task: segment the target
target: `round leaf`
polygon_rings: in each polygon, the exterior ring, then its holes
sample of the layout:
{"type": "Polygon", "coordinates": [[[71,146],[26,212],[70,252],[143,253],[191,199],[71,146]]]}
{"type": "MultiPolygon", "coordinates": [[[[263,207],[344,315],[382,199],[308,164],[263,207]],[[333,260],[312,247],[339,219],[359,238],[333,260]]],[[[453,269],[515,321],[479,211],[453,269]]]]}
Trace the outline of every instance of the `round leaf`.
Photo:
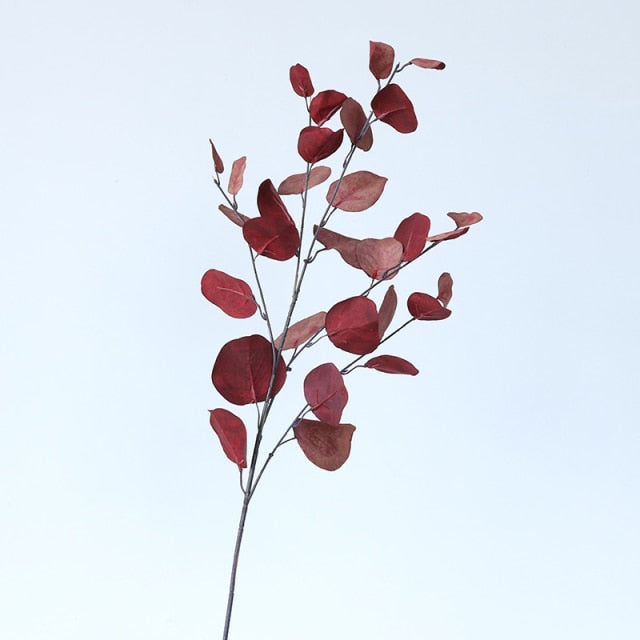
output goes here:
{"type": "Polygon", "coordinates": [[[297,441],[306,457],[315,465],[325,470],[332,471],[336,470],[344,464],[350,455],[352,437],[355,430],[354,426],[350,424],[341,424],[336,426],[312,420],[302,419],[293,430],[297,441]]]}
{"type": "Polygon", "coordinates": [[[221,271],[210,269],[203,276],[201,282],[201,290],[206,299],[217,306],[230,316],[236,318],[247,318],[253,315],[257,308],[254,296],[248,284],[242,280],[233,277],[221,271]]]}
{"type": "Polygon", "coordinates": [[[425,293],[416,292],[410,295],[407,302],[407,306],[410,314],[417,320],[441,320],[451,316],[451,310],[447,309],[435,298],[425,293]]]}
{"type": "Polygon", "coordinates": [[[343,377],[333,363],[326,363],[315,368],[306,375],[304,382],[304,396],[312,411],[318,419],[332,425],[338,425],[344,409],[348,400],[348,393],[343,381],[343,377]]]}
{"type": "Polygon", "coordinates": [[[327,195],[327,201],[340,210],[352,212],[357,212],[365,210],[373,205],[380,197],[388,179],[368,171],[358,171],[347,175],[341,181],[334,181],[330,186],[327,195]]]}
{"type": "Polygon", "coordinates": [[[373,301],[363,296],[357,296],[338,302],[327,313],[325,326],[330,341],[337,347],[347,352],[360,355],[369,353],[375,350],[379,343],[379,330],[377,309],[373,301]]]}
{"type": "Polygon", "coordinates": [[[401,133],[411,133],[417,129],[417,118],[412,104],[409,98],[397,84],[389,84],[378,92],[374,97],[371,103],[372,108],[377,118],[383,122],[388,124],[401,133]]]}

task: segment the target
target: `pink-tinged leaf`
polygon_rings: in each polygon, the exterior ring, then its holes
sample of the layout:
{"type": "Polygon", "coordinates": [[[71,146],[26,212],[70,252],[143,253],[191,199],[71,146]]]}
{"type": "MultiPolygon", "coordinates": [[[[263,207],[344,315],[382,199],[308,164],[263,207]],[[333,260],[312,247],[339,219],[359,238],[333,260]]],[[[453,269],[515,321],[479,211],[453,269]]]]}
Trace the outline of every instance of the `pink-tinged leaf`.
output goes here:
{"type": "Polygon", "coordinates": [[[338,189],[339,181],[334,181],[330,186],[327,195],[327,201],[335,207],[341,210],[351,212],[357,212],[365,210],[373,205],[380,197],[388,179],[368,171],[358,171],[344,176],[338,189]]]}
{"type": "Polygon", "coordinates": [[[247,318],[253,315],[257,309],[254,296],[248,284],[242,280],[233,277],[221,271],[210,269],[203,276],[201,282],[201,289],[205,298],[221,309],[230,316],[236,318],[247,318]]]}
{"type": "Polygon", "coordinates": [[[367,123],[367,118],[361,105],[355,100],[351,98],[347,98],[342,105],[340,113],[341,122],[351,142],[364,151],[368,151],[371,147],[373,143],[373,136],[371,127],[367,123]],[[367,124],[365,134],[361,133],[367,124]]]}
{"type": "Polygon", "coordinates": [[[392,268],[396,266],[401,262],[403,253],[403,246],[399,241],[393,238],[386,238],[382,239],[365,239],[360,241],[356,247],[356,255],[361,268],[373,279],[382,279],[385,273],[392,268]]]}
{"type": "Polygon", "coordinates": [[[393,67],[394,59],[394,49],[390,45],[380,42],[376,42],[370,41],[370,49],[369,68],[374,77],[379,80],[387,78],[390,74],[393,67]]]}
{"type": "Polygon", "coordinates": [[[248,217],[244,215],[225,205],[221,204],[218,208],[223,214],[235,224],[239,226],[243,226],[245,221],[248,220],[248,217]]]}
{"type": "Polygon", "coordinates": [[[460,213],[450,212],[446,214],[453,219],[455,223],[458,228],[463,227],[467,227],[474,224],[480,222],[483,218],[481,214],[477,212],[467,213],[466,212],[460,213]]]}
{"type": "Polygon", "coordinates": [[[302,97],[308,97],[313,95],[314,90],[308,70],[302,64],[295,64],[290,69],[290,81],[293,89],[296,94],[302,97]]]}
{"type": "Polygon", "coordinates": [[[430,228],[430,220],[426,215],[419,213],[415,213],[404,219],[399,225],[394,235],[395,239],[401,242],[404,249],[402,259],[405,261],[409,261],[418,257],[424,248],[430,228]]]}
{"type": "Polygon", "coordinates": [[[453,281],[451,276],[447,271],[441,274],[438,280],[438,299],[444,307],[447,307],[452,297],[452,291],[453,281]]]}
{"type": "Polygon", "coordinates": [[[299,249],[300,239],[299,233],[296,227],[282,218],[272,217],[256,217],[246,221],[243,227],[243,237],[256,253],[265,257],[279,261],[285,261],[293,257],[299,249]]]}
{"type": "Polygon", "coordinates": [[[441,320],[451,316],[451,310],[444,308],[440,302],[435,298],[425,293],[419,293],[417,292],[410,295],[407,302],[407,306],[410,314],[418,320],[441,320]]]}
{"type": "Polygon", "coordinates": [[[428,237],[426,241],[433,242],[440,242],[448,240],[454,239],[468,232],[469,227],[461,227],[454,230],[447,232],[428,237]]]}
{"type": "Polygon", "coordinates": [[[339,148],[342,143],[344,130],[340,129],[335,132],[329,128],[313,126],[303,128],[300,133],[298,141],[298,154],[307,162],[313,164],[330,156],[339,148]]]}
{"type": "Polygon", "coordinates": [[[406,360],[396,356],[388,355],[380,355],[369,360],[362,366],[373,369],[386,373],[395,374],[416,375],[420,372],[413,364],[406,360]]]}
{"type": "Polygon", "coordinates": [[[350,353],[361,355],[369,353],[375,350],[379,343],[378,313],[374,302],[363,296],[356,296],[337,303],[327,312],[326,321],[326,330],[330,341],[337,347],[350,353]]]}
{"type": "Polygon", "coordinates": [[[379,327],[379,337],[381,340],[394,317],[397,306],[397,295],[394,286],[390,285],[386,293],[380,306],[378,323],[379,327]]]}
{"type": "Polygon", "coordinates": [[[233,162],[229,180],[228,192],[233,195],[237,195],[243,184],[243,177],[246,166],[246,156],[243,156],[233,162]]]}
{"type": "Polygon", "coordinates": [[[417,129],[417,119],[414,108],[409,98],[397,84],[389,84],[378,92],[374,97],[371,103],[372,108],[377,118],[383,122],[388,124],[401,133],[411,133],[417,129]]]}
{"type": "Polygon", "coordinates": [[[271,180],[267,179],[260,184],[257,197],[257,206],[261,216],[265,218],[279,219],[293,226],[294,222],[281,198],[275,188],[271,180]]]}
{"type": "MultiPolygon", "coordinates": [[[[319,312],[293,324],[289,328],[283,345],[281,350],[286,350],[298,347],[317,333],[325,326],[326,312],[319,312]]],[[[279,348],[282,341],[282,333],[275,341],[275,345],[279,348]]]]}
{"type": "MultiPolygon", "coordinates": [[[[212,372],[212,382],[219,393],[228,401],[237,405],[244,405],[265,400],[268,392],[272,374],[273,364],[273,354],[272,345],[267,339],[260,335],[252,335],[239,338],[226,343],[221,349],[214,364],[212,372]]],[[[271,392],[271,397],[275,396],[283,386],[286,378],[286,368],[283,359],[279,359],[271,392]]]]}
{"type": "Polygon", "coordinates": [[[320,420],[334,426],[339,425],[343,410],[348,400],[348,393],[343,381],[343,377],[333,363],[326,363],[315,368],[306,375],[304,382],[304,396],[315,416],[320,420]]]}
{"type": "Polygon", "coordinates": [[[445,63],[441,61],[423,58],[414,58],[409,62],[416,66],[427,69],[432,69],[441,70],[445,68],[445,63]]]}
{"type": "Polygon", "coordinates": [[[303,173],[292,175],[282,181],[277,190],[280,195],[303,194],[305,187],[309,189],[325,181],[331,175],[331,168],[319,165],[312,168],[309,173],[308,183],[307,180],[307,174],[303,173]]]}
{"type": "Polygon", "coordinates": [[[309,112],[312,119],[319,127],[330,119],[332,115],[336,113],[346,99],[346,95],[338,91],[332,90],[326,90],[317,94],[311,101],[309,107],[309,112]]]}
{"type": "Polygon", "coordinates": [[[349,457],[351,448],[351,442],[355,427],[349,424],[332,425],[312,420],[302,419],[293,430],[297,441],[306,457],[315,465],[327,471],[334,471],[341,467],[349,457]]]}
{"type": "Polygon", "coordinates": [[[317,240],[328,249],[335,249],[347,264],[359,269],[361,268],[357,255],[357,247],[360,241],[343,235],[325,228],[318,229],[317,226],[314,226],[314,233],[317,233],[317,240]]]}
{"type": "Polygon", "coordinates": [[[246,459],[247,435],[245,426],[241,419],[231,412],[224,409],[215,409],[210,411],[210,424],[219,439],[226,456],[240,468],[246,468],[247,464],[246,459]]]}
{"type": "Polygon", "coordinates": [[[224,165],[222,160],[218,153],[212,140],[210,138],[209,141],[210,142],[214,167],[215,172],[219,174],[223,173],[224,169],[224,165]]]}

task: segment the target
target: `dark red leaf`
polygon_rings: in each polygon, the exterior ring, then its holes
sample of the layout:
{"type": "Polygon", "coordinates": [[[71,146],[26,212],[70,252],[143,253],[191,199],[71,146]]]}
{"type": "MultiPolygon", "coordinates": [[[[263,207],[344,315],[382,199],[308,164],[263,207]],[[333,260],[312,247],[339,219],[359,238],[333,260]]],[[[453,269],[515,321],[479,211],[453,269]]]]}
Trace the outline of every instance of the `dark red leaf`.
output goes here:
{"type": "Polygon", "coordinates": [[[395,314],[397,306],[397,295],[394,286],[390,285],[386,293],[380,306],[378,323],[379,325],[379,338],[382,339],[395,314]]]}
{"type": "Polygon", "coordinates": [[[453,219],[457,227],[467,227],[474,224],[480,222],[483,218],[481,214],[477,212],[467,213],[460,213],[450,212],[446,214],[453,219]]]}
{"type": "Polygon", "coordinates": [[[284,261],[293,257],[299,249],[300,239],[297,227],[281,218],[271,217],[256,217],[246,221],[243,227],[243,235],[248,244],[260,255],[275,260],[284,261]]]}
{"type": "Polygon", "coordinates": [[[290,81],[293,89],[296,94],[302,97],[308,97],[313,95],[314,90],[308,70],[302,64],[295,64],[290,69],[290,81]]]}
{"type": "Polygon", "coordinates": [[[410,63],[421,68],[441,70],[445,68],[445,63],[441,61],[423,58],[413,58],[410,63]]]}
{"type": "Polygon", "coordinates": [[[365,239],[360,241],[356,246],[356,255],[361,268],[373,279],[381,279],[388,270],[396,266],[401,262],[403,253],[403,246],[399,241],[393,238],[385,238],[383,239],[365,239]]]}
{"type": "Polygon", "coordinates": [[[368,151],[371,147],[373,143],[373,136],[371,127],[367,125],[367,116],[366,116],[362,107],[358,102],[351,98],[347,98],[342,105],[340,113],[341,122],[351,142],[364,151],[368,151]],[[361,134],[366,124],[366,130],[364,134],[361,134]]]}
{"type": "Polygon", "coordinates": [[[440,302],[435,298],[425,293],[420,293],[416,292],[411,294],[408,299],[407,304],[409,312],[413,317],[419,320],[441,320],[451,316],[451,310],[444,308],[440,302]]]}
{"type": "Polygon", "coordinates": [[[453,281],[451,275],[447,272],[442,273],[438,280],[438,299],[444,307],[447,307],[452,297],[452,291],[453,281]]]}
{"type": "Polygon", "coordinates": [[[314,226],[314,233],[317,232],[317,240],[328,249],[335,249],[347,264],[356,268],[361,269],[357,256],[357,247],[360,241],[343,235],[325,228],[317,229],[317,226],[314,226]]]}
{"type": "Polygon", "coordinates": [[[272,218],[279,219],[293,226],[294,222],[282,200],[271,181],[267,179],[260,184],[257,197],[257,206],[261,216],[264,218],[272,218]]]}
{"type": "Polygon", "coordinates": [[[334,471],[341,467],[350,456],[351,442],[355,427],[350,424],[341,424],[336,426],[312,420],[302,419],[293,430],[296,438],[305,456],[315,465],[325,470],[334,471]]]}
{"type": "Polygon", "coordinates": [[[373,205],[380,197],[388,179],[368,171],[358,171],[344,176],[338,189],[339,181],[334,181],[330,186],[327,195],[327,201],[340,210],[352,212],[357,212],[365,210],[373,205]]]}
{"type": "Polygon", "coordinates": [[[430,227],[430,220],[427,216],[420,213],[415,213],[404,219],[399,225],[393,237],[401,242],[404,249],[402,259],[408,261],[415,259],[421,253],[425,246],[430,227]]]}
{"type": "Polygon", "coordinates": [[[370,51],[369,68],[375,78],[379,80],[387,78],[390,74],[393,67],[394,57],[394,50],[390,45],[380,42],[376,42],[370,41],[370,51]]]}
{"type": "Polygon", "coordinates": [[[417,368],[408,361],[399,357],[390,355],[380,355],[369,360],[362,366],[374,369],[385,373],[396,374],[417,375],[419,372],[417,368]]]}
{"type": "Polygon", "coordinates": [[[348,393],[343,381],[343,377],[333,363],[326,363],[315,368],[306,375],[304,382],[304,393],[306,401],[317,418],[326,423],[337,426],[340,422],[341,415],[348,400],[348,393]]]}
{"type": "Polygon", "coordinates": [[[312,164],[326,158],[334,153],[340,146],[342,142],[344,131],[341,129],[335,132],[329,128],[314,126],[304,127],[300,133],[298,143],[298,153],[305,161],[312,164]]]}
{"type": "Polygon", "coordinates": [[[219,205],[219,210],[228,218],[235,224],[239,226],[243,226],[248,217],[244,215],[225,205],[219,205]]]}
{"type": "Polygon", "coordinates": [[[234,161],[232,165],[231,173],[230,173],[228,190],[230,194],[235,195],[238,193],[242,186],[243,182],[243,177],[246,166],[246,156],[242,156],[242,157],[234,161]]]}
{"type": "Polygon", "coordinates": [[[319,165],[312,168],[309,173],[308,183],[306,172],[289,176],[279,186],[277,191],[281,195],[303,194],[305,187],[309,189],[325,181],[331,175],[331,168],[319,165]]]}
{"type": "MultiPolygon", "coordinates": [[[[315,314],[291,325],[288,330],[282,349],[286,350],[300,346],[325,326],[326,312],[319,312],[315,314]]],[[[282,340],[282,334],[275,341],[276,347],[280,348],[280,344],[282,340]]]]}
{"type": "Polygon", "coordinates": [[[417,126],[417,118],[411,101],[401,88],[396,84],[389,84],[378,92],[374,97],[371,103],[372,108],[377,118],[383,122],[388,124],[401,133],[410,133],[416,130],[417,126]]]}
{"type": "MultiPolygon", "coordinates": [[[[245,405],[251,403],[264,401],[267,396],[271,379],[273,366],[273,352],[272,345],[267,339],[260,335],[251,335],[232,340],[224,345],[217,356],[212,372],[212,382],[219,393],[228,401],[237,405],[245,405]]],[[[279,359],[278,365],[271,392],[271,397],[275,396],[282,387],[286,378],[286,369],[283,359],[279,359]]]]}
{"type": "Polygon", "coordinates": [[[326,318],[326,330],[330,341],[337,347],[347,352],[360,355],[372,352],[379,345],[378,315],[374,301],[362,296],[356,296],[337,303],[328,311],[326,318]]]}
{"type": "Polygon", "coordinates": [[[253,315],[257,309],[254,296],[248,284],[242,280],[233,277],[221,271],[210,269],[203,275],[201,283],[201,290],[206,299],[220,308],[231,317],[238,318],[247,318],[253,315]]]}
{"type": "Polygon", "coordinates": [[[468,232],[469,227],[461,227],[454,230],[447,232],[428,237],[426,241],[433,242],[439,242],[454,239],[468,232]]]}
{"type": "Polygon", "coordinates": [[[212,156],[214,164],[214,169],[216,173],[223,173],[224,169],[223,162],[217,151],[213,142],[210,138],[209,141],[211,146],[212,156]]]}
{"type": "Polygon", "coordinates": [[[224,409],[215,409],[210,411],[210,424],[214,431],[218,436],[224,452],[231,461],[235,463],[241,468],[247,468],[246,457],[247,436],[245,426],[241,419],[231,412],[224,409]]]}
{"type": "Polygon", "coordinates": [[[309,107],[309,111],[312,119],[319,127],[330,119],[332,115],[338,111],[348,96],[338,91],[332,90],[326,90],[317,94],[311,101],[309,107]]]}

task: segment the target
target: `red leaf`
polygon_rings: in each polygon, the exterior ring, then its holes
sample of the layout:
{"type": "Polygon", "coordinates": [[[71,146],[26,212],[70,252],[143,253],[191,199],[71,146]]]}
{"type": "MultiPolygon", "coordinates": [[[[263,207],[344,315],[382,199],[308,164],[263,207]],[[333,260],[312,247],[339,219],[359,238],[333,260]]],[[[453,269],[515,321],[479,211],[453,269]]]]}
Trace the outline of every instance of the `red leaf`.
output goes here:
{"type": "Polygon", "coordinates": [[[367,119],[362,107],[358,102],[351,98],[347,98],[342,105],[340,113],[341,122],[351,142],[364,151],[368,151],[371,147],[373,143],[373,136],[371,127],[367,125],[367,119]],[[365,133],[361,134],[366,124],[367,126],[365,133]]]}
{"type": "Polygon", "coordinates": [[[402,258],[405,262],[417,258],[425,247],[426,241],[430,228],[430,219],[426,216],[420,213],[415,213],[404,219],[399,225],[393,237],[402,243],[404,250],[402,258]]]}
{"type": "Polygon", "coordinates": [[[447,272],[442,273],[438,280],[438,299],[444,307],[447,307],[452,297],[452,291],[453,281],[451,275],[447,272]]]}
{"type": "Polygon", "coordinates": [[[390,355],[381,355],[367,361],[363,366],[369,368],[375,369],[385,373],[396,374],[417,375],[419,372],[417,368],[408,361],[399,357],[390,355]]]}
{"type": "Polygon", "coordinates": [[[218,207],[221,212],[235,224],[239,226],[243,226],[248,217],[244,215],[225,205],[222,204],[218,207]]]}
{"type": "Polygon", "coordinates": [[[383,122],[388,124],[401,133],[409,133],[415,131],[417,127],[417,118],[412,104],[409,98],[399,86],[395,84],[389,84],[378,92],[372,100],[371,105],[377,118],[383,122]]]}
{"type": "Polygon", "coordinates": [[[317,226],[314,226],[314,233],[317,233],[317,240],[327,248],[336,250],[347,264],[356,268],[361,269],[357,256],[357,247],[360,241],[356,239],[345,236],[325,228],[318,229],[317,226]]]}
{"type": "Polygon", "coordinates": [[[218,153],[212,140],[210,138],[209,141],[211,146],[212,156],[214,164],[214,169],[216,173],[223,173],[224,169],[223,161],[222,160],[218,153]]]}
{"type": "Polygon", "coordinates": [[[372,352],[379,345],[378,315],[374,301],[362,296],[356,296],[337,303],[328,311],[326,318],[326,330],[330,341],[337,347],[350,353],[361,355],[372,352]]]}
{"type": "MultiPolygon", "coordinates": [[[[267,396],[271,379],[273,366],[273,350],[272,345],[267,339],[260,335],[252,335],[239,338],[226,343],[221,349],[214,364],[212,372],[212,382],[219,393],[228,401],[237,405],[245,405],[251,403],[264,401],[267,396]]],[[[275,396],[282,387],[286,378],[286,369],[284,361],[280,358],[271,391],[271,397],[275,396]]]]}
{"type": "Polygon", "coordinates": [[[299,249],[300,239],[296,226],[280,218],[270,217],[256,217],[246,221],[243,227],[243,235],[248,244],[260,255],[275,260],[284,261],[293,257],[299,249]]]}
{"type": "Polygon", "coordinates": [[[469,227],[461,227],[454,230],[447,232],[428,237],[426,241],[433,242],[439,242],[454,239],[468,232],[469,227]]]}
{"type": "Polygon", "coordinates": [[[379,337],[381,340],[383,336],[394,317],[397,306],[397,297],[394,286],[390,285],[386,293],[380,306],[378,323],[379,325],[379,337]]]}
{"type": "Polygon", "coordinates": [[[451,316],[451,310],[444,308],[440,302],[435,298],[425,293],[420,293],[416,292],[411,294],[408,299],[407,304],[409,312],[413,317],[419,320],[441,320],[451,316]]]}
{"type": "Polygon", "coordinates": [[[309,189],[325,181],[330,176],[331,170],[329,167],[319,165],[312,168],[309,173],[308,183],[306,172],[289,176],[280,184],[277,191],[280,195],[303,194],[305,187],[309,189]]]}
{"type": "Polygon", "coordinates": [[[474,224],[480,222],[483,218],[481,214],[477,212],[467,213],[458,213],[450,212],[446,214],[453,219],[457,227],[467,227],[474,224]]]}
{"type": "Polygon", "coordinates": [[[394,58],[394,50],[390,45],[380,42],[376,42],[370,41],[370,51],[369,68],[375,78],[379,80],[387,78],[390,74],[393,66],[394,58]]]}
{"type": "Polygon", "coordinates": [[[403,246],[398,240],[391,238],[385,238],[383,239],[365,239],[360,241],[356,246],[356,255],[361,268],[373,279],[381,279],[388,270],[398,265],[401,261],[403,253],[403,246]]]}
{"type": "MultiPolygon", "coordinates": [[[[286,350],[300,346],[325,326],[326,312],[319,312],[315,314],[291,325],[288,330],[284,343],[281,350],[286,350]]],[[[275,341],[276,348],[280,348],[280,344],[282,340],[282,333],[275,341]]]]}
{"type": "Polygon", "coordinates": [[[343,138],[343,128],[335,132],[329,128],[326,128],[314,126],[304,127],[300,133],[298,143],[298,153],[305,161],[312,164],[326,158],[334,153],[341,145],[343,138]]]}
{"type": "Polygon", "coordinates": [[[229,180],[228,190],[230,194],[235,195],[238,193],[242,186],[243,182],[243,177],[246,165],[246,156],[243,156],[233,162],[229,180]]]}
{"type": "Polygon", "coordinates": [[[247,318],[253,315],[257,308],[253,294],[248,284],[242,280],[233,277],[221,271],[210,269],[203,275],[201,283],[201,290],[206,299],[220,308],[231,317],[238,318],[247,318]]]}
{"type": "Polygon", "coordinates": [[[315,465],[325,470],[332,471],[336,470],[344,464],[350,455],[351,442],[355,427],[350,424],[341,424],[336,426],[312,420],[302,419],[294,429],[294,434],[305,456],[315,465]]]}
{"type": "Polygon", "coordinates": [[[308,70],[302,64],[295,64],[290,69],[290,81],[293,89],[296,94],[302,97],[308,97],[313,95],[314,90],[308,70]]]}
{"type": "Polygon", "coordinates": [[[445,63],[437,60],[428,59],[424,58],[414,58],[409,62],[412,64],[419,67],[429,69],[434,69],[441,70],[445,68],[445,63]]]}
{"type": "Polygon", "coordinates": [[[304,392],[305,398],[311,409],[318,419],[331,425],[337,426],[348,400],[348,393],[344,383],[343,378],[336,366],[332,363],[326,363],[315,368],[306,375],[304,382],[304,392]]]}
{"type": "Polygon", "coordinates": [[[344,211],[355,212],[362,211],[372,206],[380,197],[388,179],[368,171],[358,171],[344,176],[338,189],[339,181],[334,181],[330,186],[327,195],[327,201],[335,207],[344,211]]]}
{"type": "Polygon", "coordinates": [[[215,409],[210,411],[210,424],[214,431],[218,436],[224,452],[229,459],[241,468],[247,468],[246,457],[247,436],[245,426],[241,419],[231,412],[224,409],[215,409]]]}
{"type": "Polygon", "coordinates": [[[316,124],[320,126],[329,120],[333,114],[337,112],[348,96],[338,91],[332,90],[326,90],[317,94],[311,101],[309,107],[309,112],[311,117],[316,124]]]}
{"type": "Polygon", "coordinates": [[[279,219],[294,226],[294,222],[281,198],[275,188],[271,180],[267,179],[260,184],[257,197],[257,205],[261,216],[265,218],[270,218],[279,219]]]}

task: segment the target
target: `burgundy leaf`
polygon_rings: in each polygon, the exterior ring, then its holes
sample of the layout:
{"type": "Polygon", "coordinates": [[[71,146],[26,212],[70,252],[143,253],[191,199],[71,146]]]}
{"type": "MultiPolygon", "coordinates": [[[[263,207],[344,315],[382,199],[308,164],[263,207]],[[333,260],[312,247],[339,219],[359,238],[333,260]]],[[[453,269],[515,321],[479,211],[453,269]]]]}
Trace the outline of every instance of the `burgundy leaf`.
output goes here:
{"type": "Polygon", "coordinates": [[[299,248],[300,238],[297,228],[292,224],[280,218],[272,217],[256,217],[246,221],[243,227],[243,235],[248,244],[260,255],[274,260],[283,261],[290,259],[296,254],[299,248]]]}
{"type": "Polygon", "coordinates": [[[467,227],[474,224],[480,222],[483,218],[481,214],[477,212],[467,213],[460,213],[450,212],[446,214],[453,219],[457,227],[467,227]]]}
{"type": "Polygon", "coordinates": [[[469,227],[461,227],[454,230],[447,232],[428,237],[426,241],[433,242],[439,242],[454,239],[468,232],[469,227]]]}
{"type": "Polygon", "coordinates": [[[397,306],[397,295],[394,286],[390,285],[386,293],[380,306],[378,323],[379,325],[379,338],[382,339],[395,314],[397,306]]]}
{"type": "Polygon", "coordinates": [[[438,299],[444,307],[447,307],[452,297],[452,291],[453,281],[451,275],[447,272],[442,273],[438,280],[438,299]]]}
{"type": "Polygon", "coordinates": [[[298,153],[305,161],[312,164],[326,158],[334,153],[340,146],[342,142],[344,131],[341,129],[335,132],[329,128],[313,126],[307,126],[300,133],[298,143],[298,153]]]}
{"type": "Polygon", "coordinates": [[[336,426],[312,420],[302,419],[293,430],[295,436],[305,456],[315,465],[325,470],[334,471],[341,467],[349,457],[351,446],[351,442],[355,427],[350,424],[341,424],[336,426]]]}
{"type": "Polygon", "coordinates": [[[372,352],[379,345],[378,315],[374,301],[362,296],[356,296],[337,303],[327,312],[326,321],[326,330],[330,341],[337,347],[350,353],[361,355],[372,352]]]}
{"type": "Polygon", "coordinates": [[[393,237],[401,242],[404,249],[402,259],[405,261],[409,261],[418,257],[424,248],[430,228],[430,220],[427,216],[420,213],[415,213],[404,219],[399,225],[393,237]]]}
{"type": "Polygon", "coordinates": [[[360,241],[356,246],[356,255],[361,268],[373,279],[382,279],[385,273],[390,269],[398,265],[401,261],[403,253],[403,246],[399,241],[393,238],[386,238],[382,239],[365,239],[360,241]]]}
{"type": "Polygon", "coordinates": [[[314,90],[308,70],[302,64],[295,64],[290,69],[290,81],[293,89],[296,94],[302,97],[308,97],[313,95],[314,90]]]}
{"type": "Polygon", "coordinates": [[[231,461],[237,464],[239,468],[247,468],[246,458],[247,436],[245,426],[241,419],[231,412],[224,409],[215,409],[210,411],[210,424],[214,431],[218,436],[224,452],[231,461]]]}
{"type": "Polygon", "coordinates": [[[225,205],[219,205],[219,210],[228,218],[235,224],[239,226],[243,226],[248,217],[244,215],[225,205]]]}
{"type": "Polygon", "coordinates": [[[203,275],[201,283],[201,290],[206,299],[220,308],[231,317],[238,318],[247,318],[253,315],[257,308],[253,294],[248,284],[242,280],[233,277],[221,271],[210,269],[203,275]]]}
{"type": "Polygon", "coordinates": [[[388,179],[368,171],[358,171],[344,176],[338,189],[339,181],[334,181],[330,186],[327,195],[327,201],[335,207],[343,211],[356,212],[362,211],[372,206],[380,197],[388,179]]]}
{"type": "Polygon", "coordinates": [[[246,156],[242,156],[242,157],[234,161],[232,165],[231,173],[230,173],[228,190],[230,194],[235,195],[238,193],[242,186],[243,182],[243,177],[246,166],[246,156]]]}
{"type": "Polygon", "coordinates": [[[351,142],[364,151],[368,151],[371,147],[373,143],[373,136],[371,127],[367,125],[367,117],[361,105],[355,100],[351,98],[347,98],[342,105],[340,113],[341,122],[351,142]],[[362,131],[366,124],[367,126],[365,133],[362,136],[362,131]]]}
{"type": "Polygon", "coordinates": [[[322,183],[330,176],[331,170],[329,167],[319,165],[312,168],[309,173],[309,178],[307,184],[307,174],[303,173],[292,175],[282,181],[277,190],[280,195],[302,194],[305,189],[305,185],[309,189],[322,183]]]}
{"type": "Polygon", "coordinates": [[[333,363],[326,363],[315,368],[306,375],[304,382],[304,396],[312,411],[318,419],[331,425],[338,426],[343,410],[348,400],[348,393],[343,381],[343,377],[333,363]]]}
{"type": "Polygon", "coordinates": [[[320,126],[329,120],[333,114],[337,112],[348,96],[338,91],[332,90],[326,90],[317,94],[311,101],[309,106],[309,110],[311,117],[316,124],[320,126]]]}
{"type": "Polygon", "coordinates": [[[451,310],[444,308],[440,302],[435,298],[425,293],[420,293],[416,292],[411,294],[408,299],[407,304],[409,312],[416,320],[441,320],[451,316],[451,310]]]}
{"type": "Polygon", "coordinates": [[[389,84],[378,92],[372,100],[371,105],[376,116],[380,120],[388,124],[401,133],[410,133],[416,130],[417,126],[417,118],[411,101],[401,88],[396,84],[389,84]]]}
{"type": "Polygon", "coordinates": [[[264,218],[272,218],[280,220],[294,226],[294,222],[282,200],[271,181],[267,179],[260,184],[257,197],[257,206],[261,216],[264,218]]]}
{"type": "MultiPolygon", "coordinates": [[[[283,345],[281,350],[286,350],[300,346],[325,326],[326,312],[319,312],[293,324],[289,328],[283,345]]],[[[282,333],[275,341],[275,345],[279,348],[282,340],[282,333]]]]}
{"type": "MultiPolygon", "coordinates": [[[[237,405],[245,405],[251,403],[264,401],[267,396],[271,379],[273,366],[273,352],[272,345],[264,336],[254,334],[236,339],[226,343],[221,349],[214,364],[212,372],[212,382],[219,393],[228,401],[237,405]]],[[[282,387],[286,378],[286,369],[283,359],[279,359],[271,393],[271,397],[275,396],[282,387]]]]}
{"type": "Polygon", "coordinates": [[[328,249],[335,249],[347,264],[359,269],[361,268],[357,255],[357,247],[360,241],[343,235],[325,228],[318,229],[317,226],[314,226],[314,233],[317,233],[317,240],[328,249]]]}
{"type": "Polygon", "coordinates": [[[390,355],[380,355],[369,360],[362,366],[374,369],[385,373],[396,374],[417,375],[419,372],[417,368],[408,361],[399,357],[390,355]]]}
{"type": "Polygon", "coordinates": [[[412,64],[419,67],[429,69],[434,69],[441,70],[445,68],[445,63],[441,61],[423,58],[414,58],[409,62],[412,64]]]}
{"type": "Polygon", "coordinates": [[[387,78],[390,74],[393,66],[394,58],[394,50],[390,45],[380,42],[376,42],[370,41],[370,51],[369,68],[375,78],[379,80],[387,78]]]}
{"type": "Polygon", "coordinates": [[[214,169],[216,173],[223,173],[224,169],[223,162],[217,151],[213,142],[210,138],[209,141],[211,146],[212,156],[214,164],[214,169]]]}

